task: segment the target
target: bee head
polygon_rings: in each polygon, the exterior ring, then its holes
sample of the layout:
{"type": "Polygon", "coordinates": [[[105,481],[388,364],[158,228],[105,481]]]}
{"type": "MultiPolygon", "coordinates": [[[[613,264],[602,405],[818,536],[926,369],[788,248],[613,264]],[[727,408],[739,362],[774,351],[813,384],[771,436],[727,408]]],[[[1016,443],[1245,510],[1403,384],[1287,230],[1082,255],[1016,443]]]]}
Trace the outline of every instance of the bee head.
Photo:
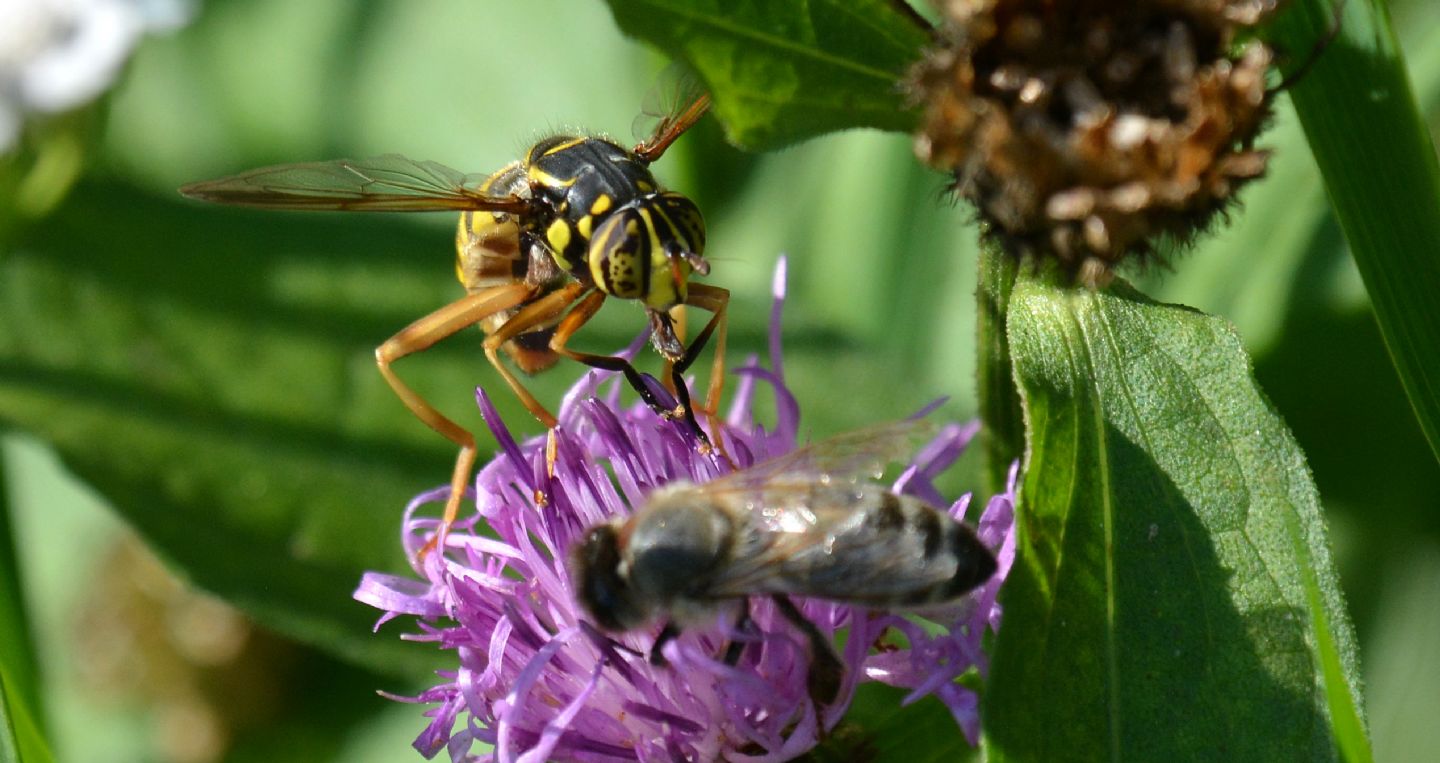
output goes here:
{"type": "Polygon", "coordinates": [[[704,220],[697,206],[683,195],[672,192],[655,192],[635,199],[606,216],[591,236],[587,257],[593,281],[608,294],[620,298],[641,300],[646,306],[656,310],[666,310],[686,300],[688,276],[693,272],[708,274],[709,266],[703,255],[705,240],[704,220]]]}
{"type": "Polygon", "coordinates": [[[591,529],[571,551],[573,581],[578,601],[600,627],[610,631],[625,631],[641,626],[649,620],[649,608],[642,605],[628,579],[621,571],[621,551],[617,529],[612,524],[603,524],[591,529]]]}

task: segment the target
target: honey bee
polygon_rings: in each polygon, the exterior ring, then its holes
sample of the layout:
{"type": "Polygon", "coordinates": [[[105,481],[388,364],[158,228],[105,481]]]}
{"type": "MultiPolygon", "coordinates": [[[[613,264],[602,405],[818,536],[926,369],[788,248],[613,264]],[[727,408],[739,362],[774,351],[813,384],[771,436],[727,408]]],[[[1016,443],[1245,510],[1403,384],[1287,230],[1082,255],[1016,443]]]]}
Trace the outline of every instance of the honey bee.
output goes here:
{"type": "MultiPolygon", "coordinates": [[[[719,610],[733,610],[741,627],[748,619],[747,596],[771,595],[780,613],[806,636],[811,650],[809,693],[820,704],[830,704],[837,695],[843,670],[831,644],[788,598],[792,594],[881,609],[917,608],[954,601],[989,579],[998,565],[993,555],[966,525],[915,497],[894,494],[871,480],[888,464],[912,454],[917,440],[930,427],[908,420],[835,437],[703,484],[675,483],[656,491],[630,516],[593,527],[571,551],[574,588],[579,603],[600,627],[613,632],[631,631],[663,619],[667,620],[651,652],[652,660],[660,661],[660,647],[683,627],[713,620],[719,610]]],[[[732,663],[741,655],[733,643],[725,658],[732,663]]]]}

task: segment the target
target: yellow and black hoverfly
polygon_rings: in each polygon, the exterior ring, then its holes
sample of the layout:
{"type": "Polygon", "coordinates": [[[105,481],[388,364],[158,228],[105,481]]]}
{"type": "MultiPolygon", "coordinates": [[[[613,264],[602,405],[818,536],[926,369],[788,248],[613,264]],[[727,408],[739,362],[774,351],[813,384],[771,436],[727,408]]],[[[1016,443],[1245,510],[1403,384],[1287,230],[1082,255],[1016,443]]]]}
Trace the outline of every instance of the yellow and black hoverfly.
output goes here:
{"type": "Polygon", "coordinates": [[[478,323],[485,330],[484,353],[529,411],[551,430],[558,421],[497,357],[502,348],[526,374],[542,371],[564,356],[598,368],[620,371],[650,406],[665,415],[684,415],[706,448],[710,444],[694,413],[683,377],[713,333],[718,335],[706,409],[715,412],[721,390],[728,290],[688,281],[691,273],[707,274],[704,222],[698,207],[685,196],[663,189],[648,168],[709,109],[709,95],[688,79],[669,98],[673,102],[646,139],[628,149],[605,137],[559,134],[537,141],[521,159],[487,176],[467,175],[434,162],[411,160],[398,155],[273,166],[181,187],[184,196],[222,204],[284,210],[460,211],[455,271],[468,294],[405,327],[376,349],[376,362],[383,377],[413,414],[460,447],[444,515],[444,527],[453,521],[477,456],[474,435],[435,408],[400,379],[390,364],[478,323]],[[572,351],[566,344],[610,296],[641,301],[650,320],[652,344],[665,360],[678,409],[666,409],[626,358],[572,351]],[[712,312],[711,318],[687,348],[677,331],[671,312],[684,304],[712,312]]]}

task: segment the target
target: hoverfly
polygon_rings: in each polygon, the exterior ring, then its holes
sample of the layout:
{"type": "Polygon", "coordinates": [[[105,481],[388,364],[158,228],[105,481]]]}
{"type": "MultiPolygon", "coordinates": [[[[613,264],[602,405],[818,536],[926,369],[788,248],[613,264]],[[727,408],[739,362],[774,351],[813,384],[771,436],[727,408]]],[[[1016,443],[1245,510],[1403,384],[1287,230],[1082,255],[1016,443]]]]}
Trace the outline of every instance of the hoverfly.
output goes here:
{"type": "MultiPolygon", "coordinates": [[[[806,636],[811,652],[809,691],[818,703],[829,704],[839,691],[842,667],[832,645],[787,597],[793,594],[882,609],[921,607],[954,601],[986,581],[996,571],[996,559],[969,528],[942,510],[911,496],[896,495],[870,480],[889,463],[908,456],[927,427],[922,422],[906,421],[841,435],[703,484],[675,483],[657,491],[629,517],[593,527],[571,551],[575,596],[597,624],[608,631],[630,631],[667,617],[650,657],[658,661],[661,646],[684,626],[706,621],[720,609],[733,608],[742,627],[748,619],[747,596],[770,595],[782,615],[806,636]]],[[[733,643],[725,658],[733,663],[741,655],[733,643]]]]}
{"type": "Polygon", "coordinates": [[[182,187],[182,195],[214,203],[271,209],[416,212],[442,210],[461,211],[456,239],[456,273],[467,294],[407,326],[376,349],[376,365],[391,388],[415,416],[460,447],[442,527],[452,523],[477,455],[474,436],[411,389],[390,367],[394,362],[478,323],[484,329],[484,354],[529,411],[551,430],[558,422],[498,357],[501,349],[526,373],[542,372],[563,356],[597,368],[622,372],[644,400],[662,415],[684,415],[706,448],[709,440],[696,420],[683,377],[712,335],[718,334],[706,409],[715,411],[721,390],[728,290],[688,281],[691,273],[707,274],[704,222],[699,210],[686,196],[663,189],[648,168],[709,109],[709,97],[692,77],[678,78],[671,109],[660,118],[648,138],[628,149],[605,137],[561,134],[540,139],[522,158],[487,176],[467,175],[433,162],[412,160],[394,154],[366,160],[340,160],[267,167],[182,187]],[[567,343],[610,296],[642,302],[651,326],[651,343],[664,359],[679,409],[666,409],[627,359],[572,350],[567,343]],[[683,304],[711,311],[712,317],[687,349],[670,312],[683,304]]]}

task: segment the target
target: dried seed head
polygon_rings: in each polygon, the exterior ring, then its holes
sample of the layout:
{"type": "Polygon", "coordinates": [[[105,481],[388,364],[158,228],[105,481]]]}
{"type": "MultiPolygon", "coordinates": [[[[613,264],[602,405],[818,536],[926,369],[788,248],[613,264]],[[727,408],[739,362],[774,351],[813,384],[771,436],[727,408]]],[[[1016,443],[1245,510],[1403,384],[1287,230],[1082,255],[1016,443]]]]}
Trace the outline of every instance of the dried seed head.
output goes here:
{"type": "Polygon", "coordinates": [[[1271,98],[1264,82],[1272,51],[1257,39],[1236,46],[1236,34],[1271,17],[1281,0],[1071,0],[943,0],[938,4],[947,21],[940,46],[915,68],[910,85],[927,110],[915,147],[923,161],[953,174],[955,191],[975,204],[991,232],[1013,253],[1053,258],[1090,283],[1102,283],[1126,255],[1147,256],[1158,238],[1187,242],[1231,202],[1241,185],[1264,174],[1267,155],[1251,145],[1270,114],[1271,98]]]}

